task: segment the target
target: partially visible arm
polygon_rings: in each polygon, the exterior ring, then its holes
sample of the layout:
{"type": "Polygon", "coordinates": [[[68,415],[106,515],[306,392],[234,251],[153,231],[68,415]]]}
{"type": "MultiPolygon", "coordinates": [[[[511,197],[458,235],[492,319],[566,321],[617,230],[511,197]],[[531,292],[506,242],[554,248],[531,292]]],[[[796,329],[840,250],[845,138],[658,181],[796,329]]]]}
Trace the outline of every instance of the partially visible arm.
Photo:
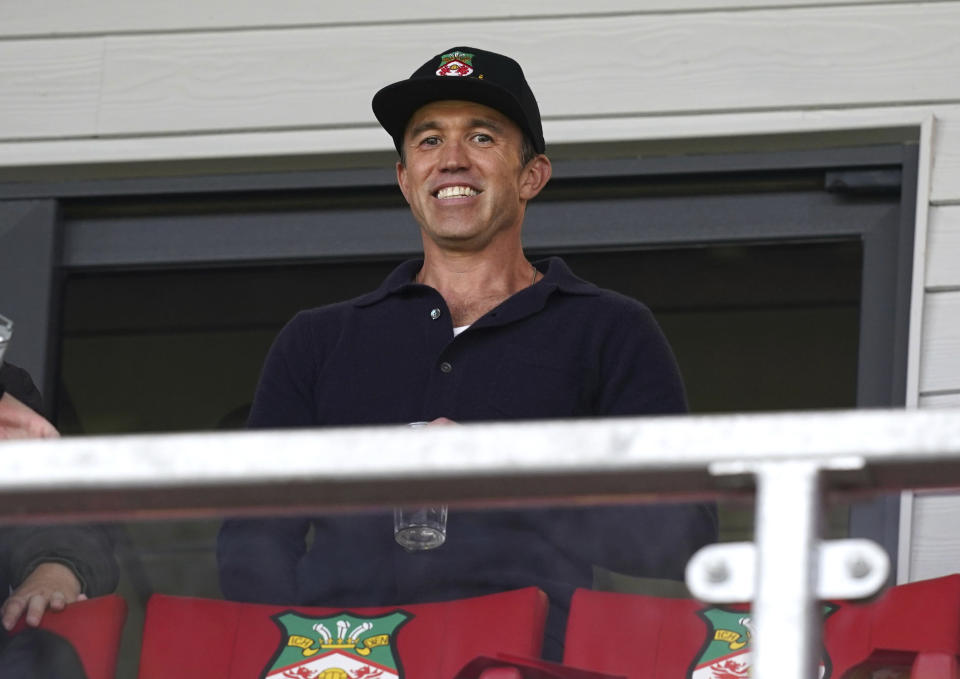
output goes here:
{"type": "Polygon", "coordinates": [[[284,604],[298,604],[297,567],[306,550],[306,536],[310,523],[308,519],[271,518],[267,519],[235,519],[224,521],[217,538],[217,558],[220,587],[225,598],[239,601],[284,604]]]}
{"type": "MultiPolygon", "coordinates": [[[[217,541],[217,559],[221,592],[228,599],[252,602],[293,604],[297,602],[297,567],[306,550],[306,537],[310,524],[309,519],[301,518],[228,519],[222,524],[217,541]]],[[[312,392],[314,373],[311,346],[302,319],[298,317],[289,323],[277,337],[266,359],[257,388],[248,423],[249,428],[279,428],[316,426],[316,413],[312,392]]]]}
{"type": "Polygon", "coordinates": [[[0,615],[3,627],[8,631],[12,629],[21,616],[25,614],[27,624],[33,627],[39,626],[43,615],[48,608],[56,611],[63,610],[67,604],[87,599],[81,590],[81,584],[73,570],[61,563],[46,562],[38,565],[21,585],[14,590],[0,608],[0,615]]]}
{"type": "Polygon", "coordinates": [[[248,428],[288,428],[318,426],[318,414],[314,396],[314,389],[317,377],[316,356],[320,349],[317,345],[319,341],[310,333],[310,328],[305,316],[301,314],[295,317],[281,330],[270,349],[261,372],[248,421],[248,428]]]}
{"type": "Polygon", "coordinates": [[[0,398],[0,439],[54,438],[59,436],[57,430],[44,418],[31,409],[10,393],[4,393],[0,398]]]}
{"type": "Polygon", "coordinates": [[[687,412],[687,403],[681,374],[669,343],[650,311],[644,306],[638,305],[619,314],[616,323],[612,324],[601,350],[598,396],[595,400],[595,414],[603,416],[650,415],[677,414],[687,412]]]}
{"type": "MultiPolygon", "coordinates": [[[[709,503],[674,503],[608,506],[594,509],[607,527],[599,530],[615,532],[604,539],[598,535],[595,549],[604,553],[595,563],[618,572],[649,577],[683,580],[686,561],[700,547],[716,541],[718,528],[716,504],[709,503]]],[[[607,337],[601,356],[600,388],[595,404],[597,414],[603,416],[670,415],[688,412],[681,375],[670,345],[650,311],[638,304],[633,310],[619,314],[618,321],[607,337]]]]}
{"type": "MultiPolygon", "coordinates": [[[[119,570],[114,556],[112,542],[106,530],[101,526],[18,526],[3,529],[0,539],[4,544],[2,570],[8,574],[14,590],[0,608],[0,621],[9,630],[25,612],[28,625],[37,626],[47,608],[58,610],[75,601],[113,591],[119,579],[119,570]]],[[[0,438],[47,438],[60,436],[55,428],[34,410],[41,408],[41,395],[25,370],[5,363],[0,370],[0,438]]]]}
{"type": "Polygon", "coordinates": [[[15,590],[2,606],[2,624],[9,629],[25,611],[28,625],[38,625],[46,608],[60,610],[67,604],[93,596],[105,594],[115,589],[119,578],[119,571],[113,552],[111,540],[105,529],[98,526],[20,526],[6,529],[0,538],[7,542],[9,549],[9,570],[15,590]]]}

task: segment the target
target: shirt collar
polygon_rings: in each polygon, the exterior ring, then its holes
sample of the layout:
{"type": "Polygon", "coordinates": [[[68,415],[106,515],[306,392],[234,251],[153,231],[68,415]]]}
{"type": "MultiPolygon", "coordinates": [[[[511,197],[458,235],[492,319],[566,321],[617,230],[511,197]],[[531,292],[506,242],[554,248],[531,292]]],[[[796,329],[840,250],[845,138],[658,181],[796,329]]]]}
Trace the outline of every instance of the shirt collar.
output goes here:
{"type": "Polygon", "coordinates": [[[569,294],[594,295],[599,294],[600,290],[597,286],[575,276],[565,262],[560,257],[551,257],[533,263],[545,276],[540,283],[551,289],[556,289],[569,294]]]}
{"type": "Polygon", "coordinates": [[[392,271],[376,290],[354,299],[354,305],[360,307],[370,306],[393,294],[400,292],[404,288],[417,285],[414,281],[415,276],[422,266],[423,259],[406,260],[392,271]]]}
{"type": "MultiPolygon", "coordinates": [[[[533,262],[535,267],[544,275],[543,279],[535,285],[520,291],[504,302],[502,306],[512,306],[512,300],[519,298],[528,310],[531,303],[542,308],[550,294],[556,291],[578,295],[599,295],[599,288],[593,284],[576,277],[562,259],[557,256],[533,262]]],[[[413,259],[404,262],[394,269],[377,289],[353,300],[356,307],[364,307],[373,305],[394,294],[399,293],[405,289],[420,285],[414,282],[415,275],[422,267],[423,259],[413,259]]]]}

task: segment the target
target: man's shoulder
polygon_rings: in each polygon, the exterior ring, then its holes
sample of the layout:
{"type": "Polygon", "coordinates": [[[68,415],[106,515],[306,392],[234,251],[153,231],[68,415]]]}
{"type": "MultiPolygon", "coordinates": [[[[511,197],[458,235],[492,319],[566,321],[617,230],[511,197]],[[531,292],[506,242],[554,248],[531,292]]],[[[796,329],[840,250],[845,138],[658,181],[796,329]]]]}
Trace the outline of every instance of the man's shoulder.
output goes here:
{"type": "Polygon", "coordinates": [[[581,309],[596,316],[604,315],[651,316],[650,309],[644,302],[620,292],[599,286],[593,282],[580,278],[573,273],[561,258],[553,257],[547,260],[549,278],[553,281],[561,295],[565,305],[581,309]]]}
{"type": "Polygon", "coordinates": [[[361,296],[356,298],[331,303],[315,307],[300,310],[291,318],[290,323],[301,323],[308,324],[322,322],[331,319],[336,319],[352,312],[357,306],[358,300],[362,300],[365,296],[361,296]]]}
{"type": "Polygon", "coordinates": [[[322,324],[332,320],[342,321],[350,315],[372,306],[384,299],[391,296],[406,285],[412,280],[413,274],[421,265],[420,260],[408,260],[399,265],[384,281],[378,288],[349,299],[339,301],[299,311],[291,320],[290,324],[303,325],[322,324]]]}
{"type": "Polygon", "coordinates": [[[333,333],[337,333],[347,325],[351,314],[358,310],[357,298],[328,304],[298,311],[286,323],[280,332],[279,337],[290,341],[314,343],[333,333]]]}
{"type": "Polygon", "coordinates": [[[616,313],[649,313],[649,307],[642,301],[618,291],[597,287],[597,292],[595,300],[595,304],[616,313]]]}
{"type": "Polygon", "coordinates": [[[594,282],[581,277],[575,272],[571,268],[563,258],[558,256],[552,256],[536,262],[537,268],[545,273],[546,282],[554,285],[564,292],[583,295],[589,297],[593,296],[618,297],[630,301],[637,301],[632,298],[614,290],[602,287],[594,282]]]}

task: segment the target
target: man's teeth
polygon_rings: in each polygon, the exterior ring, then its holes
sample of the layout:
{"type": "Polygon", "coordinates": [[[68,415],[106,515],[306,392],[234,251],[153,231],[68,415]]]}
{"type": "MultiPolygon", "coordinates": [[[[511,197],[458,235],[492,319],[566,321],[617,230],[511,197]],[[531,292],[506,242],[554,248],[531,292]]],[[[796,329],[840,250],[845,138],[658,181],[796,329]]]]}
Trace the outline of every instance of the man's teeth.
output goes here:
{"type": "Polygon", "coordinates": [[[479,191],[467,186],[452,186],[440,189],[436,195],[438,199],[442,199],[477,195],[479,191]]]}

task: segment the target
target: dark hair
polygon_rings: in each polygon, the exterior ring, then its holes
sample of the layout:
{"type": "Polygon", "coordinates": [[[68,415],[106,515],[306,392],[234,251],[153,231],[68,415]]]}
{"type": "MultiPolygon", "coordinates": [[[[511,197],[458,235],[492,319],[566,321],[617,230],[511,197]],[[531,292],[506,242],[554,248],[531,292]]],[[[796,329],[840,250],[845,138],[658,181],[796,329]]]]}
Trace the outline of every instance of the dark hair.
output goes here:
{"type": "MultiPolygon", "coordinates": [[[[527,164],[538,155],[532,141],[528,135],[525,132],[522,136],[520,151],[522,165],[525,166],[527,164]]],[[[405,151],[403,146],[401,145],[399,149],[400,162],[405,166],[405,151]]]]}

